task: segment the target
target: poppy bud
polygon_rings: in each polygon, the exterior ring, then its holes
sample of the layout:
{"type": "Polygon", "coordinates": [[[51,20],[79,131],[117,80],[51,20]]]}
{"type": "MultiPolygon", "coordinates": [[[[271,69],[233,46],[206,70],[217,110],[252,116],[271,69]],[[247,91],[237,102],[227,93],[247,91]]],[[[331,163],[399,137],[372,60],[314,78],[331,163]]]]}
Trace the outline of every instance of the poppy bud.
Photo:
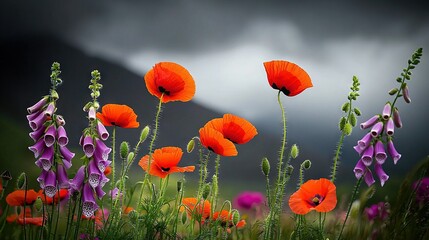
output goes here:
{"type": "Polygon", "coordinates": [[[269,161],[265,156],[262,160],[262,171],[265,176],[268,177],[270,170],[270,165],[269,161]]]}
{"type": "Polygon", "coordinates": [[[232,222],[234,226],[237,225],[240,220],[240,215],[238,211],[234,211],[232,214],[232,222]]]}
{"type": "Polygon", "coordinates": [[[348,123],[346,123],[343,129],[344,135],[345,133],[348,137],[352,132],[352,128],[353,128],[352,124],[348,123]]]}
{"type": "Polygon", "coordinates": [[[120,155],[122,159],[123,159],[127,158],[129,151],[129,146],[128,142],[124,141],[123,141],[120,146],[120,155]]]}
{"type": "Polygon", "coordinates": [[[303,168],[307,170],[310,169],[311,165],[311,161],[307,159],[308,160],[305,160],[302,164],[303,168]]]}
{"type": "Polygon", "coordinates": [[[350,107],[350,102],[346,102],[342,105],[341,109],[343,109],[341,110],[347,113],[349,111],[350,107]]]}
{"type": "MultiPolygon", "coordinates": [[[[207,199],[208,195],[209,197],[210,191],[211,191],[210,186],[209,184],[205,184],[204,187],[202,196],[204,200],[207,199]]],[[[213,182],[215,182],[215,176],[213,176],[213,182]]],[[[216,178],[216,184],[217,182],[217,176],[216,178]]]]}
{"type": "Polygon", "coordinates": [[[134,152],[130,152],[129,154],[128,152],[127,163],[129,164],[133,161],[135,154],[134,152]]]}
{"type": "Polygon", "coordinates": [[[187,220],[187,216],[186,212],[183,212],[182,215],[181,220],[182,224],[185,224],[187,220]]]}
{"type": "Polygon", "coordinates": [[[39,196],[34,203],[34,207],[37,212],[40,212],[41,211],[43,207],[43,203],[41,198],[39,196]]]}
{"type": "Polygon", "coordinates": [[[292,165],[288,165],[287,168],[287,172],[286,172],[288,176],[291,176],[293,172],[294,169],[292,165]]]}
{"type": "Polygon", "coordinates": [[[291,153],[290,151],[291,156],[293,159],[297,158],[298,154],[299,154],[299,150],[296,144],[293,144],[291,148],[291,153]]]}
{"type": "Polygon", "coordinates": [[[192,152],[195,146],[195,141],[193,137],[188,143],[187,146],[187,152],[190,153],[192,152]]]}
{"type": "Polygon", "coordinates": [[[149,126],[145,126],[142,131],[140,137],[140,142],[144,142],[146,140],[150,130],[149,126]]]}
{"type": "Polygon", "coordinates": [[[16,185],[17,189],[23,189],[24,185],[25,187],[26,181],[26,175],[23,171],[19,176],[17,180],[16,185]]]}

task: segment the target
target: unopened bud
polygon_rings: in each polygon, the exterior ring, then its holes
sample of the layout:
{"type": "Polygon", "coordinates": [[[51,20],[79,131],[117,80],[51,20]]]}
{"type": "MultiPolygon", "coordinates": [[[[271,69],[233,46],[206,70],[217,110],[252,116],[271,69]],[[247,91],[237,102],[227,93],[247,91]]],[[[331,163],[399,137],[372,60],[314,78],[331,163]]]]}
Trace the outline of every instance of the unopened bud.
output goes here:
{"type": "Polygon", "coordinates": [[[52,89],[51,92],[51,97],[55,100],[59,99],[59,94],[57,93],[58,92],[52,89]]]}
{"type": "Polygon", "coordinates": [[[42,210],[43,206],[43,202],[41,198],[39,196],[34,203],[35,210],[38,212],[40,212],[42,210]]]}
{"type": "Polygon", "coordinates": [[[263,174],[267,177],[268,177],[270,170],[270,165],[269,161],[265,156],[262,160],[262,162],[261,166],[263,174]]]}
{"type": "Polygon", "coordinates": [[[187,152],[190,153],[192,152],[195,146],[195,141],[193,137],[188,143],[187,146],[187,152]]]}
{"type": "Polygon", "coordinates": [[[93,104],[93,106],[96,110],[99,109],[100,106],[98,102],[96,100],[93,104]]]}
{"type": "Polygon", "coordinates": [[[357,122],[357,119],[355,114],[353,113],[350,114],[349,122],[352,126],[352,127],[356,126],[357,122]]]}
{"type": "Polygon", "coordinates": [[[287,172],[286,172],[288,176],[291,176],[293,172],[294,168],[292,165],[288,165],[287,168],[287,172]]]}
{"type": "Polygon", "coordinates": [[[352,124],[348,123],[346,123],[343,129],[344,135],[345,133],[348,137],[352,132],[352,128],[353,128],[352,124]]]}
{"type": "Polygon", "coordinates": [[[129,146],[128,142],[124,141],[123,141],[120,146],[120,155],[122,159],[126,159],[128,155],[129,151],[129,146]]]}
{"type": "Polygon", "coordinates": [[[302,164],[303,168],[306,169],[306,170],[311,168],[311,161],[307,159],[308,160],[305,160],[302,164]]]}
{"type": "Polygon", "coordinates": [[[90,107],[94,106],[93,105],[93,103],[91,102],[89,102],[86,104],[85,105],[83,108],[83,110],[84,112],[88,112],[90,107]]]}
{"type": "Polygon", "coordinates": [[[345,125],[347,121],[347,120],[344,116],[342,117],[341,118],[339,124],[339,129],[342,131],[343,130],[345,125]]]}
{"type": "Polygon", "coordinates": [[[293,159],[297,158],[299,154],[299,149],[297,145],[295,144],[293,144],[291,148],[290,155],[293,159]]]}
{"type": "Polygon", "coordinates": [[[401,128],[402,127],[402,123],[398,109],[395,107],[393,114],[393,117],[394,123],[397,128],[401,128]]]}
{"type": "Polygon", "coordinates": [[[403,97],[406,103],[410,103],[411,101],[409,94],[408,88],[406,84],[405,84],[403,88],[402,89],[403,93],[403,97]]]}
{"type": "Polygon", "coordinates": [[[145,126],[142,131],[140,137],[140,142],[144,142],[147,138],[149,134],[150,130],[149,126],[145,126]]]}
{"type": "Polygon", "coordinates": [[[187,220],[187,214],[185,210],[182,214],[181,220],[182,224],[185,224],[187,220]]]}
{"type": "Polygon", "coordinates": [[[16,183],[16,187],[19,189],[23,189],[26,183],[26,175],[23,171],[19,176],[16,183]]]}
{"type": "Polygon", "coordinates": [[[346,102],[342,105],[341,109],[343,109],[341,110],[347,113],[349,111],[350,107],[350,102],[346,102]]]}
{"type": "Polygon", "coordinates": [[[240,215],[238,211],[233,211],[232,216],[232,222],[234,226],[237,225],[240,220],[240,215]]]}
{"type": "Polygon", "coordinates": [[[63,126],[65,125],[65,121],[62,115],[56,115],[56,122],[58,126],[63,126]]]}
{"type": "MultiPolygon", "coordinates": [[[[211,191],[210,185],[209,184],[205,184],[204,186],[203,193],[202,195],[203,199],[207,199],[211,191]]],[[[214,181],[214,178],[213,179],[214,181]]]]}
{"type": "Polygon", "coordinates": [[[361,116],[361,112],[358,108],[354,108],[354,111],[357,116],[361,116]]]}
{"type": "Polygon", "coordinates": [[[391,89],[388,93],[390,94],[388,95],[395,95],[399,90],[396,88],[391,89]]]}

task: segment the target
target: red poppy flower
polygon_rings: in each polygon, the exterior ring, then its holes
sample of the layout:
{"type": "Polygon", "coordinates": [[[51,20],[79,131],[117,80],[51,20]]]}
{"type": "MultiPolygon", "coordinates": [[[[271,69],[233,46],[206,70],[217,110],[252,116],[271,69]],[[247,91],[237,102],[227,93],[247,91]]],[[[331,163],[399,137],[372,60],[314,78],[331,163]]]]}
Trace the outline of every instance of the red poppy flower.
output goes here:
{"type": "MultiPolygon", "coordinates": [[[[217,220],[220,221],[221,225],[222,226],[228,228],[226,229],[228,233],[231,233],[231,229],[230,228],[234,227],[232,216],[232,215],[233,214],[226,210],[223,210],[219,212],[214,212],[213,216],[213,220],[217,220]]],[[[246,225],[246,221],[245,220],[241,220],[234,226],[238,228],[242,228],[246,225]]]]}
{"type": "Polygon", "coordinates": [[[102,107],[102,113],[97,112],[97,118],[102,122],[104,126],[117,126],[123,128],[139,128],[139,122],[137,122],[137,116],[132,108],[126,105],[112,104],[107,104],[102,107]]]}
{"type": "Polygon", "coordinates": [[[234,144],[229,140],[225,138],[224,137],[222,133],[218,131],[211,127],[204,127],[199,130],[200,140],[202,145],[208,149],[222,156],[234,156],[238,155],[238,153],[234,144]]]}
{"type": "MultiPolygon", "coordinates": [[[[39,192],[38,193],[43,203],[47,204],[48,205],[57,204],[58,202],[58,192],[53,196],[55,197],[49,197],[44,195],[43,190],[39,190],[39,192]]],[[[61,201],[69,196],[69,193],[68,189],[60,189],[59,193],[60,197],[59,195],[60,202],[61,201]]]]}
{"type": "Polygon", "coordinates": [[[28,224],[31,225],[42,226],[43,224],[43,217],[32,217],[31,210],[30,208],[26,208],[25,211],[25,222],[24,219],[24,212],[22,211],[19,215],[19,217],[17,214],[13,214],[6,217],[6,221],[9,223],[13,223],[16,222],[21,225],[24,225],[24,222],[27,226],[28,224]]]}
{"type": "MultiPolygon", "coordinates": [[[[203,221],[203,222],[210,217],[211,211],[211,205],[209,201],[207,200],[202,201],[198,201],[197,198],[185,198],[182,200],[182,204],[186,206],[188,217],[199,218],[201,217],[201,221],[203,221]]],[[[182,207],[181,206],[180,211],[182,211],[186,208],[182,207]]]]}
{"type": "MultiPolygon", "coordinates": [[[[164,147],[160,149],[156,149],[152,155],[151,165],[150,167],[149,174],[164,178],[169,174],[177,172],[193,172],[196,166],[178,167],[177,165],[180,161],[183,154],[182,149],[175,147],[164,147]]],[[[139,164],[143,169],[143,170],[147,171],[149,162],[149,155],[145,155],[139,162],[139,164]]]]}
{"type": "Polygon", "coordinates": [[[111,166],[107,166],[104,171],[104,175],[108,176],[109,175],[110,175],[112,171],[112,167],[111,166]]]}
{"type": "Polygon", "coordinates": [[[325,178],[322,178],[318,180],[310,180],[303,184],[301,186],[296,192],[292,194],[289,200],[289,205],[292,211],[297,214],[303,215],[315,209],[318,212],[328,212],[333,210],[337,204],[336,187],[331,181],[325,178]]]}
{"type": "Polygon", "coordinates": [[[268,62],[264,62],[264,66],[267,74],[268,81],[271,87],[278,90],[282,91],[285,95],[290,96],[294,96],[300,93],[306,89],[313,86],[310,78],[306,71],[294,63],[282,60],[276,60],[268,62]]]}
{"type": "Polygon", "coordinates": [[[24,206],[24,202],[27,205],[31,205],[34,203],[38,196],[38,193],[36,192],[32,189],[28,190],[27,193],[23,190],[19,189],[12,192],[7,195],[6,200],[7,204],[9,204],[11,206],[24,206]]]}
{"type": "Polygon", "coordinates": [[[179,101],[186,102],[191,100],[195,94],[196,87],[193,78],[187,70],[179,64],[171,62],[161,62],[156,64],[152,69],[147,72],[144,78],[146,86],[150,94],[151,94],[160,99],[162,95],[162,102],[165,103],[172,101],[179,101]]]}
{"type": "Polygon", "coordinates": [[[218,131],[222,133],[225,138],[237,144],[242,144],[246,143],[252,139],[258,134],[256,129],[250,122],[245,119],[232,114],[224,114],[222,118],[217,118],[212,120],[207,123],[204,127],[211,127],[218,131]]]}

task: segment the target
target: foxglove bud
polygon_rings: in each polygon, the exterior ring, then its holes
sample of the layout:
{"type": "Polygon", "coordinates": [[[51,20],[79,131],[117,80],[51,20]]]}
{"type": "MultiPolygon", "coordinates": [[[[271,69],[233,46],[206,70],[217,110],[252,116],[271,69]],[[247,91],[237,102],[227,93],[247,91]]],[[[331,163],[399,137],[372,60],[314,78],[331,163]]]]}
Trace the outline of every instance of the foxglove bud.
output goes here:
{"type": "Polygon", "coordinates": [[[397,128],[401,128],[402,127],[402,123],[399,112],[397,108],[395,108],[393,113],[393,117],[394,123],[397,128]]]}
{"type": "Polygon", "coordinates": [[[66,122],[65,121],[63,117],[64,116],[58,115],[56,115],[56,119],[55,119],[58,126],[64,126],[66,122]]]}
{"type": "Polygon", "coordinates": [[[406,84],[402,89],[403,95],[403,97],[406,103],[410,103],[411,101],[408,88],[406,84]]]}
{"type": "MultiPolygon", "coordinates": [[[[352,132],[353,125],[349,123],[346,123],[343,129],[344,135],[345,133],[348,137],[352,132]]],[[[353,113],[352,115],[354,116],[353,113]]]]}

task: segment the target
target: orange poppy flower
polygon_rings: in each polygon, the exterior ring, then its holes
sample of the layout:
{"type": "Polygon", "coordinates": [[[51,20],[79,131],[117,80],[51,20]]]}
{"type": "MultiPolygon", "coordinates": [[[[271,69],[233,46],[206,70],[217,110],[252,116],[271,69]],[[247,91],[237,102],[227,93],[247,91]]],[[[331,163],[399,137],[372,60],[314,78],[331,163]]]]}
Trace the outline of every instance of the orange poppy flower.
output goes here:
{"type": "Polygon", "coordinates": [[[107,166],[104,171],[104,175],[107,176],[110,174],[111,174],[112,170],[112,167],[111,166],[107,166]]]}
{"type": "Polygon", "coordinates": [[[195,94],[196,89],[195,84],[193,78],[187,70],[179,64],[171,62],[161,62],[156,64],[152,69],[147,72],[144,78],[146,86],[150,94],[151,94],[159,98],[162,96],[161,102],[166,103],[172,101],[179,101],[186,102],[191,100],[195,94]]]}
{"type": "Polygon", "coordinates": [[[199,130],[200,140],[202,145],[208,149],[222,156],[234,156],[238,155],[238,153],[234,144],[230,140],[226,139],[222,133],[218,131],[211,127],[204,127],[199,130]]]}
{"type": "Polygon", "coordinates": [[[204,127],[211,127],[218,131],[222,133],[225,138],[237,144],[242,144],[246,143],[252,139],[258,134],[256,129],[250,122],[245,119],[232,114],[224,114],[222,118],[217,118],[212,120],[207,123],[204,127]]]}
{"type": "Polygon", "coordinates": [[[24,202],[27,205],[31,205],[34,203],[38,196],[38,193],[36,192],[32,189],[28,190],[26,194],[24,190],[19,189],[12,192],[7,195],[6,200],[7,204],[11,206],[24,206],[24,202]]]}
{"type": "Polygon", "coordinates": [[[97,118],[102,122],[104,126],[117,126],[123,128],[139,128],[139,122],[137,122],[137,116],[132,108],[126,105],[112,104],[107,104],[102,107],[101,113],[97,112],[97,118]]]}
{"type": "Polygon", "coordinates": [[[268,81],[271,87],[278,90],[282,91],[285,95],[290,96],[294,96],[300,93],[306,89],[313,86],[310,78],[306,71],[294,63],[282,60],[276,60],[268,62],[264,62],[264,66],[267,74],[268,81]]]}
{"type": "Polygon", "coordinates": [[[16,222],[21,225],[28,224],[32,225],[41,226],[43,225],[43,217],[32,217],[31,210],[30,208],[26,208],[25,211],[25,222],[24,219],[24,212],[22,211],[19,215],[19,217],[17,214],[13,214],[6,217],[6,221],[9,223],[13,223],[16,222]]]}
{"type": "MultiPolygon", "coordinates": [[[[197,198],[183,198],[182,203],[182,204],[186,206],[188,217],[199,218],[201,217],[201,221],[203,221],[203,222],[210,217],[211,211],[211,205],[209,201],[207,200],[202,201],[198,201],[197,198]]],[[[184,211],[184,207],[180,207],[180,211],[184,211]]]]}
{"type": "MultiPolygon", "coordinates": [[[[38,194],[40,197],[43,203],[48,205],[57,204],[58,202],[58,192],[53,196],[55,197],[49,197],[44,195],[43,190],[39,190],[38,194]]],[[[69,196],[69,192],[68,189],[60,189],[59,193],[60,197],[59,195],[60,202],[61,201],[69,196]]]]}
{"type": "Polygon", "coordinates": [[[292,194],[289,200],[289,205],[292,211],[297,214],[303,215],[315,209],[318,212],[328,212],[333,210],[337,204],[336,187],[331,181],[325,178],[322,178],[318,180],[310,180],[303,184],[301,186],[296,192],[292,194]]]}
{"type": "MultiPolygon", "coordinates": [[[[183,154],[182,149],[175,147],[164,147],[160,149],[156,149],[152,155],[151,165],[148,173],[152,175],[164,178],[169,174],[177,172],[193,172],[196,166],[178,167],[177,165],[180,161],[183,154]]],[[[147,156],[142,157],[139,162],[139,166],[143,167],[143,170],[148,171],[149,155],[145,155],[147,156]]]]}
{"type": "MultiPolygon", "coordinates": [[[[231,233],[231,229],[230,228],[234,227],[234,225],[232,221],[232,213],[226,210],[223,210],[219,212],[214,212],[213,216],[213,220],[218,220],[221,222],[221,226],[228,228],[226,229],[228,233],[231,233]]],[[[244,220],[240,220],[235,226],[237,228],[242,228],[246,225],[246,221],[243,219],[244,220]]]]}
{"type": "Polygon", "coordinates": [[[134,210],[134,208],[129,206],[127,207],[128,206],[123,206],[123,213],[125,214],[129,214],[130,212],[134,210]]]}

